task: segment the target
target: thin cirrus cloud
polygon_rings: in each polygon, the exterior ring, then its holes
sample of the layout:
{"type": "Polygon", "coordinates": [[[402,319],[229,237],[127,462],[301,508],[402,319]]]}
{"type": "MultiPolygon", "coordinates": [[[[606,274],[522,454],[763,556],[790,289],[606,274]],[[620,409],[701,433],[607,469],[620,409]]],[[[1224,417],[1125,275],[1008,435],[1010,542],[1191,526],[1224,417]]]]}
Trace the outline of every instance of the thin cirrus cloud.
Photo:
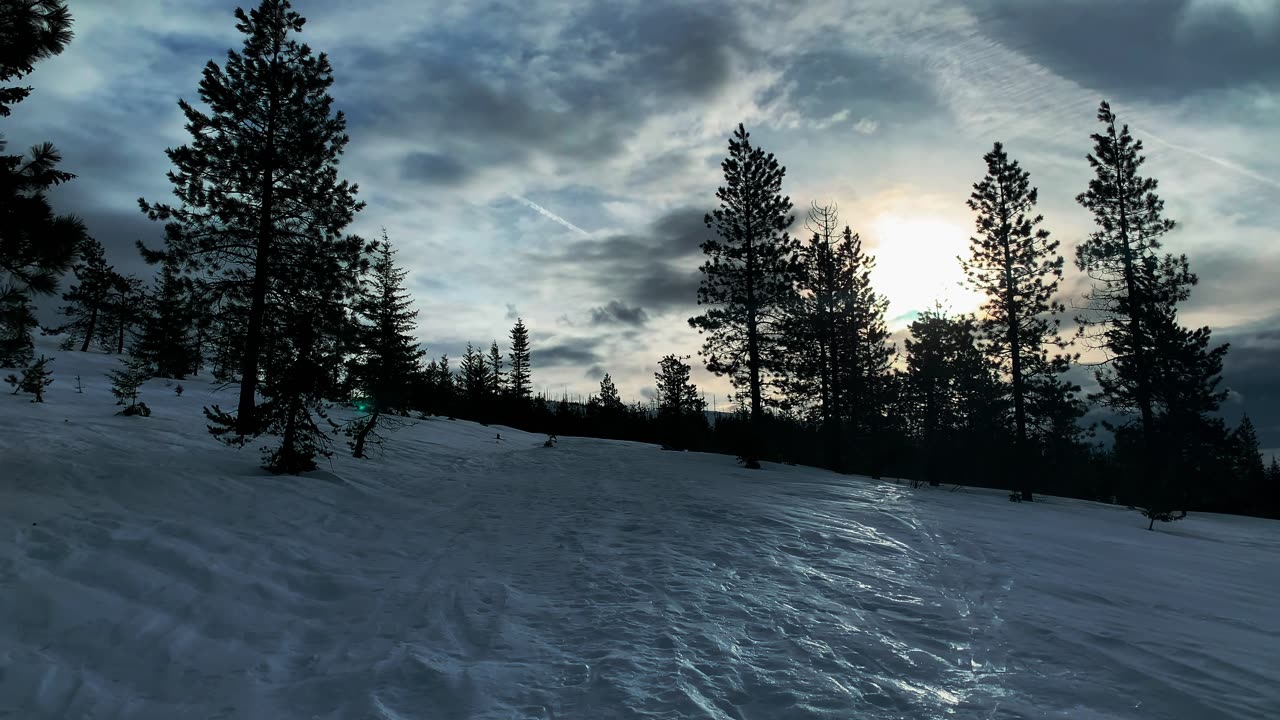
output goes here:
{"type": "MultiPolygon", "coordinates": [[[[1002,140],[1032,173],[1047,223],[1067,253],[1091,230],[1091,220],[1073,201],[1088,180],[1087,153],[1098,101],[1106,97],[1146,143],[1147,165],[1180,228],[1166,239],[1170,250],[1188,253],[1202,280],[1184,314],[1235,343],[1240,360],[1228,359],[1228,375],[1270,447],[1280,447],[1280,412],[1261,405],[1278,381],[1263,375],[1270,334],[1280,329],[1280,301],[1269,288],[1280,217],[1280,156],[1257,151],[1280,143],[1280,5],[1266,0],[776,0],[685,2],[570,0],[454,2],[308,0],[294,3],[308,19],[303,38],[335,64],[335,105],[347,115],[352,139],[341,166],[369,203],[352,230],[373,237],[385,225],[421,296],[420,334],[429,346],[506,336],[515,306],[533,334],[536,382],[585,394],[600,372],[610,372],[626,397],[640,397],[661,355],[696,351],[698,338],[684,320],[695,311],[704,214],[713,208],[727,136],[739,121],[789,168],[785,188],[800,209],[813,200],[838,203],[871,252],[892,239],[875,234],[886,214],[918,213],[922,219],[967,228],[972,221],[963,203],[992,142],[1002,140]]],[[[162,234],[136,211],[135,198],[168,199],[166,148],[186,141],[176,99],[194,100],[202,66],[239,43],[232,16],[236,0],[121,0],[73,4],[77,36],[63,55],[40,63],[29,79],[36,91],[3,126],[12,148],[53,140],[78,178],[53,194],[60,208],[82,214],[118,266],[142,273],[134,241],[157,242],[162,234]]],[[[887,252],[880,273],[908,275],[911,253],[887,252]]],[[[698,369],[694,380],[723,395],[727,386],[698,369]]]]}

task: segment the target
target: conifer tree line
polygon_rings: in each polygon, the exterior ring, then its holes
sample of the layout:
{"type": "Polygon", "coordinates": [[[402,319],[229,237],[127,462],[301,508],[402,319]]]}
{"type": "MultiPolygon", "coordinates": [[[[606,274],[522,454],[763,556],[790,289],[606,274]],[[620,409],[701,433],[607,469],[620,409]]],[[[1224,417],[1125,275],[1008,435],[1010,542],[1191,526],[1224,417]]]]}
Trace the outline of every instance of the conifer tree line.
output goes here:
{"type": "MultiPolygon", "coordinates": [[[[1153,524],[1192,509],[1280,514],[1275,465],[1264,467],[1250,419],[1229,430],[1218,415],[1225,345],[1214,345],[1208,328],[1186,328],[1177,311],[1196,283],[1188,258],[1161,252],[1161,239],[1176,227],[1143,167],[1142,145],[1102,102],[1087,162],[1094,175],[1076,202],[1095,219],[1095,230],[1075,247],[1074,267],[1092,280],[1072,335],[1063,329],[1065,260],[1030,175],[999,141],[989,150],[966,203],[975,220],[969,255],[959,258],[969,286],[985,298],[978,314],[954,314],[939,306],[918,314],[900,348],[890,341],[886,299],[871,283],[875,260],[837,205],[813,203],[800,220],[784,188],[787,170],[740,125],[732,132],[704,238],[697,314],[688,321],[703,340],[697,363],[733,384],[737,411],[709,419],[702,395],[691,381],[691,358],[671,353],[658,360],[650,403],[625,403],[609,373],[583,404],[533,393],[536,350],[520,318],[501,342],[469,344],[460,358],[429,357],[417,340],[417,318],[392,238],[366,239],[347,231],[365,206],[339,166],[351,137],[329,91],[335,79],[329,58],[301,41],[306,22],[286,0],[264,0],[233,15],[243,45],[204,66],[194,102],[177,100],[190,139],[167,151],[172,200],[138,199],[139,210],[163,228],[163,243],[137,249],[156,270],[150,279],[119,274],[81,220],[52,210],[47,190],[72,180],[52,143],[8,156],[0,139],[0,366],[29,368],[14,387],[41,395],[52,377],[47,360],[34,360],[35,301],[63,287],[60,323],[43,330],[64,335],[64,349],[119,353],[123,365],[111,378],[123,414],[149,414],[138,394],[147,377],[203,377],[238,386],[234,404],[204,408],[210,434],[234,446],[264,438],[264,466],[281,473],[309,471],[344,435],[355,457],[373,456],[398,428],[431,414],[561,434],[650,441],[672,450],[703,450],[737,455],[747,468],[778,460],[934,485],[973,484],[1005,488],[1016,501],[1050,493],[1119,501],[1143,508],[1153,524]],[[1099,444],[1081,420],[1091,404],[1115,411],[1114,445],[1099,444]],[[1103,354],[1092,395],[1064,378],[1081,360],[1077,347],[1103,354]]],[[[0,54],[0,118],[10,115],[32,90],[19,84],[39,60],[60,53],[72,39],[70,14],[61,0],[31,0],[6,13],[0,54]]]]}

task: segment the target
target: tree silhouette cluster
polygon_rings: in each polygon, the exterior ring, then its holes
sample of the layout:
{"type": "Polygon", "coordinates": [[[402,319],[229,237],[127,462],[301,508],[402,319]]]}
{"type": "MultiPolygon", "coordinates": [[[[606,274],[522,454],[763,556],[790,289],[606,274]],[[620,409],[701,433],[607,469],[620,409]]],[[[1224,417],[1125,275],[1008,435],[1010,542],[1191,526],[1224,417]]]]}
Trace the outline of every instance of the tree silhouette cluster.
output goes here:
{"type": "MultiPolygon", "coordinates": [[[[1041,213],[1030,173],[998,142],[984,155],[985,171],[966,200],[975,220],[969,255],[959,258],[969,285],[985,299],[979,314],[955,315],[938,306],[915,317],[899,352],[886,323],[887,299],[872,287],[875,260],[835,205],[811,204],[797,236],[793,203],[783,192],[786,169],[739,125],[729,139],[716,206],[707,216],[697,315],[688,322],[702,336],[701,365],[734,385],[736,411],[712,414],[691,379],[690,358],[669,353],[658,362],[651,402],[626,404],[608,372],[585,402],[534,394],[530,329],[518,318],[502,346],[469,344],[461,358],[425,357],[405,271],[386,232],[372,242],[346,231],[365,206],[339,169],[350,136],[329,92],[335,78],[329,58],[299,40],[306,22],[286,0],[261,0],[254,9],[233,14],[243,45],[204,67],[196,105],[179,99],[189,141],[169,150],[171,202],[138,200],[143,214],[164,226],[163,246],[137,248],[157,270],[149,282],[117,272],[79,218],[52,210],[48,189],[73,179],[48,142],[23,155],[0,155],[0,366],[31,366],[9,382],[41,401],[52,376],[46,358],[33,363],[34,299],[53,294],[68,271],[61,324],[44,330],[65,335],[63,350],[99,350],[123,356],[111,382],[124,414],[147,416],[140,389],[149,377],[183,379],[204,373],[239,387],[234,406],[205,408],[210,434],[234,446],[268,435],[263,465],[285,474],[311,470],[344,434],[355,457],[368,457],[394,430],[427,415],[458,417],[563,436],[586,435],[659,443],[666,449],[732,453],[751,469],[768,459],[935,484],[1003,486],[1014,500],[1033,500],[1038,491],[1138,504],[1155,524],[1194,509],[1280,514],[1276,461],[1264,467],[1255,428],[1247,417],[1230,431],[1218,415],[1224,345],[1214,346],[1208,328],[1186,328],[1177,311],[1197,281],[1187,257],[1161,253],[1161,239],[1175,228],[1143,167],[1142,145],[1103,102],[1087,160],[1094,176],[1076,201],[1095,219],[1095,230],[1076,249],[1075,266],[1091,280],[1073,336],[1063,332],[1065,260],[1041,213]],[[1075,343],[1105,354],[1091,396],[1064,378],[1080,360],[1075,343]],[[1091,403],[1114,412],[1112,448],[1097,443],[1081,420],[1091,403]]],[[[60,0],[30,0],[5,7],[0,48],[0,117],[8,116],[33,90],[15,84],[72,40],[70,13],[60,0]]]]}

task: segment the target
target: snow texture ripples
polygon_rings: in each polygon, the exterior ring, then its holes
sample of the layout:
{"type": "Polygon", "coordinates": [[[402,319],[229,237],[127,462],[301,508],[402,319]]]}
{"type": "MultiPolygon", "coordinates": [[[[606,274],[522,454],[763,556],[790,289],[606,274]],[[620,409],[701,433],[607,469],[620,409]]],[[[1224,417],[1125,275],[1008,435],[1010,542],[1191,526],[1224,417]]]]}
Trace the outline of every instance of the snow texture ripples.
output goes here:
{"type": "Polygon", "coordinates": [[[8,471],[0,486],[0,718],[432,718],[784,720],[790,718],[1245,718],[1279,716],[1280,697],[1266,677],[1280,665],[1280,621],[1252,608],[1273,604],[1280,533],[1263,521],[1220,519],[1217,539],[1195,537],[1195,517],[1174,532],[1146,533],[1135,513],[1063,500],[1020,508],[989,494],[928,491],[772,464],[759,473],[738,469],[724,456],[661,452],[652,446],[569,438],[550,450],[527,433],[432,418],[394,436],[383,456],[364,462],[338,457],[331,468],[302,478],[276,478],[252,471],[253,454],[228,452],[200,436],[197,399],[183,397],[149,419],[67,420],[54,403],[32,427],[49,444],[38,451],[0,439],[8,471]],[[1177,588],[1172,568],[1194,565],[1203,588],[1177,588]]]}

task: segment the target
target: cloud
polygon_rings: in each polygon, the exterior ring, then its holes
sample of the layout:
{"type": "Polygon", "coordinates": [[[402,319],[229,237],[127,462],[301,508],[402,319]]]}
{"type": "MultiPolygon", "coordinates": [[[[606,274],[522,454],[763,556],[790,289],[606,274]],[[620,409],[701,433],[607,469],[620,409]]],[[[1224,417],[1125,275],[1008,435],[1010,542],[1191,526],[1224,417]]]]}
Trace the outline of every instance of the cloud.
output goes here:
{"type": "Polygon", "coordinates": [[[548,346],[531,346],[531,363],[535,368],[569,366],[577,367],[594,365],[602,362],[602,358],[598,351],[599,340],[592,338],[581,338],[570,340],[564,340],[548,346]]]}
{"type": "Polygon", "coordinates": [[[696,291],[701,277],[696,259],[700,244],[708,232],[703,223],[703,210],[691,208],[681,208],[668,212],[653,223],[645,233],[613,235],[598,239],[576,241],[544,253],[533,253],[530,259],[548,273],[568,279],[573,279],[618,294],[609,304],[592,311],[592,324],[615,323],[640,325],[649,317],[645,309],[661,313],[678,308],[692,309],[696,304],[696,291]]]}
{"type": "Polygon", "coordinates": [[[1280,49],[1280,13],[1264,11],[1262,4],[1241,0],[1124,0],[977,0],[972,3],[982,24],[1005,44],[1082,85],[1132,98],[1170,100],[1198,92],[1248,84],[1272,84],[1280,79],[1280,64],[1275,60],[1280,49]]]}
{"type": "Polygon", "coordinates": [[[594,308],[591,312],[591,321],[593,325],[620,325],[643,326],[648,320],[648,316],[641,306],[630,307],[619,301],[615,300],[609,302],[606,306],[594,308]]]}
{"type": "Polygon", "coordinates": [[[459,160],[451,156],[430,152],[413,152],[402,159],[400,174],[406,180],[418,181],[428,185],[453,185],[468,179],[472,173],[459,160]]]}

